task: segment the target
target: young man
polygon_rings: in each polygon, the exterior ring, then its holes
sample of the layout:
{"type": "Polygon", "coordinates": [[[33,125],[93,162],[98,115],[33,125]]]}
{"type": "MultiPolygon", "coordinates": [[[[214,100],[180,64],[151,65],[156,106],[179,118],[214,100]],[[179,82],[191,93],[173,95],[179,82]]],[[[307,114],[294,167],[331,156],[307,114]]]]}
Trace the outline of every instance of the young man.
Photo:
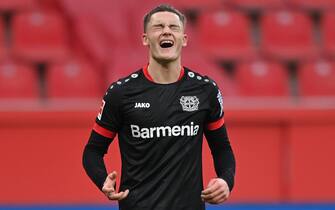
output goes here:
{"type": "Polygon", "coordinates": [[[224,202],[229,196],[234,184],[235,160],[228,138],[223,117],[223,103],[220,91],[213,81],[181,65],[181,49],[187,45],[187,37],[184,32],[186,21],[184,15],[169,5],[161,5],[149,12],[144,19],[143,45],[147,46],[149,50],[149,64],[125,78],[119,80],[111,85],[104,97],[101,111],[98,115],[92,133],[83,153],[83,164],[88,175],[98,187],[109,199],[118,201],[121,210],[200,210],[205,209],[205,202],[216,204],[224,202]],[[119,193],[116,190],[116,171],[107,175],[103,157],[116,134],[118,134],[119,143],[122,160],[122,174],[119,193]],[[202,177],[202,144],[203,134],[205,134],[213,156],[215,168],[218,177],[211,179],[207,187],[203,190],[202,177]]]}

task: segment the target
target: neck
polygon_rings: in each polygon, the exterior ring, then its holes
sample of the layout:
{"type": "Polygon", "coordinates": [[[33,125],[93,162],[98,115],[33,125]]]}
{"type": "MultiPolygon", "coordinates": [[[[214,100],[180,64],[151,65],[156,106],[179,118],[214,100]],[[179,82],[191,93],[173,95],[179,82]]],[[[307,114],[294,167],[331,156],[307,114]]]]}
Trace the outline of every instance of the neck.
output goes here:
{"type": "Polygon", "coordinates": [[[180,58],[174,61],[166,63],[159,63],[154,59],[151,58],[148,67],[148,72],[152,78],[155,83],[163,84],[167,84],[176,82],[179,78],[181,73],[182,66],[181,65],[180,58]]]}

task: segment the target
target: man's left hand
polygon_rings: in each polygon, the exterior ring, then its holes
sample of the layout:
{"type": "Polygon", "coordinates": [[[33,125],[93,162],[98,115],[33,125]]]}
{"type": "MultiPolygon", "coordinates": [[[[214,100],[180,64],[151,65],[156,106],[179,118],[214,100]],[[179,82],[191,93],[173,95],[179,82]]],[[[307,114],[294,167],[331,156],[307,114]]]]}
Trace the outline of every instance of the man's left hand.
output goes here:
{"type": "Polygon", "coordinates": [[[227,200],[230,194],[230,191],[226,181],[220,178],[214,178],[209,181],[207,188],[203,190],[201,194],[201,199],[202,197],[203,201],[207,202],[211,204],[218,204],[222,203],[227,200]]]}

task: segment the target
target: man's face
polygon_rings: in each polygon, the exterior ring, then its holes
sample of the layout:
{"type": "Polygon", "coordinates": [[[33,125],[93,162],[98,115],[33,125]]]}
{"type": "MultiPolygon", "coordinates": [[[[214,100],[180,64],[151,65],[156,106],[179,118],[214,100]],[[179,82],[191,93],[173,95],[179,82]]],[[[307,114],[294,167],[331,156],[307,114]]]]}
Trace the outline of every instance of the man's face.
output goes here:
{"type": "Polygon", "coordinates": [[[184,27],[177,14],[169,12],[159,12],[152,15],[146,29],[146,33],[143,34],[143,45],[148,46],[150,51],[150,56],[154,59],[159,62],[170,62],[175,60],[180,57],[182,47],[187,46],[187,37],[184,33],[184,27]]]}

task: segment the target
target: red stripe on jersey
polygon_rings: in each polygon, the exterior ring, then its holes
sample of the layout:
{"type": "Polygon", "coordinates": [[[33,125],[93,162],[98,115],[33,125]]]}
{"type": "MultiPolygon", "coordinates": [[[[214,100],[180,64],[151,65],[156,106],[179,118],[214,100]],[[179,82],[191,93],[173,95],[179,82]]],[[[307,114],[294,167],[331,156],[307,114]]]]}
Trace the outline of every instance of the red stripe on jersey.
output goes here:
{"type": "Polygon", "coordinates": [[[154,82],[153,78],[151,76],[148,71],[148,65],[146,65],[143,69],[144,74],[146,78],[150,81],[154,82]]]}
{"type": "MultiPolygon", "coordinates": [[[[148,71],[148,65],[147,65],[143,68],[143,72],[146,78],[150,81],[154,82],[153,78],[151,76],[148,71]]],[[[179,78],[178,76],[178,81],[182,79],[184,75],[184,67],[182,67],[180,73],[179,78]]]]}
{"type": "Polygon", "coordinates": [[[178,80],[178,81],[182,79],[184,75],[184,67],[182,67],[181,70],[178,80]]]}
{"type": "Polygon", "coordinates": [[[215,130],[219,128],[224,125],[224,119],[222,116],[220,119],[214,122],[208,124],[207,127],[208,130],[215,130]]]}
{"type": "Polygon", "coordinates": [[[105,137],[113,139],[115,137],[116,133],[108,130],[102,127],[96,123],[95,123],[93,127],[93,130],[99,134],[105,137]]]}

